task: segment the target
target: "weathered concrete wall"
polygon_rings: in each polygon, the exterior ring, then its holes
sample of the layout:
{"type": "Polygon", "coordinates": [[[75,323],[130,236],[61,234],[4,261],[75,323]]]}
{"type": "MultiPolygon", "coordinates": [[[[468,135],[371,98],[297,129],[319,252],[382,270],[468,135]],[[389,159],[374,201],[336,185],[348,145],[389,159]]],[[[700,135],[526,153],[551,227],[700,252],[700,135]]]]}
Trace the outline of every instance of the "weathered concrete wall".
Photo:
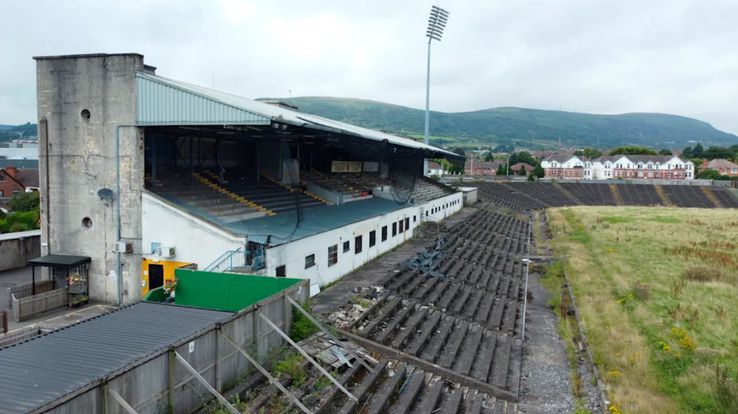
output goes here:
{"type": "Polygon", "coordinates": [[[133,243],[133,254],[122,255],[123,303],[137,301],[141,245],[141,189],[143,185],[144,167],[143,134],[135,127],[136,111],[135,73],[143,68],[143,56],[134,54],[37,58],[37,92],[39,124],[42,243],[42,253],[89,255],[92,259],[90,271],[90,298],[114,304],[118,299],[116,255],[113,251],[117,237],[115,200],[105,203],[97,194],[100,189],[111,188],[116,198],[116,166],[120,161],[120,177],[121,239],[133,243]],[[120,159],[116,158],[116,129],[120,134],[120,159]],[[89,119],[82,115],[89,110],[89,119]]]}
{"type": "Polygon", "coordinates": [[[9,270],[26,266],[29,260],[40,256],[40,230],[5,234],[0,237],[0,271],[9,270]]]}

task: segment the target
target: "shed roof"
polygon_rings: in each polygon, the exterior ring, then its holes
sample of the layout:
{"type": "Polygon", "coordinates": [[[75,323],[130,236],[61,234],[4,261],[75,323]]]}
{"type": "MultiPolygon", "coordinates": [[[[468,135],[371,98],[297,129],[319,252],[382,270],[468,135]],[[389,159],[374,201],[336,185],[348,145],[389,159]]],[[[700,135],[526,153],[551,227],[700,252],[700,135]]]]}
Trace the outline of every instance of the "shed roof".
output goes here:
{"type": "Polygon", "coordinates": [[[270,125],[272,122],[362,138],[427,152],[426,157],[461,158],[458,154],[406,138],[321,117],[199,86],[139,71],[137,75],[138,102],[137,113],[137,123],[142,126],[187,125],[270,125]]]}
{"type": "Polygon", "coordinates": [[[92,258],[85,256],[66,255],[54,254],[43,256],[29,260],[29,264],[36,266],[70,267],[78,266],[90,262],[92,258]]]}
{"type": "Polygon", "coordinates": [[[0,349],[0,407],[2,412],[19,413],[41,408],[48,408],[54,401],[97,381],[117,370],[125,367],[152,353],[162,350],[228,317],[232,313],[142,302],[5,348],[0,349]]]}

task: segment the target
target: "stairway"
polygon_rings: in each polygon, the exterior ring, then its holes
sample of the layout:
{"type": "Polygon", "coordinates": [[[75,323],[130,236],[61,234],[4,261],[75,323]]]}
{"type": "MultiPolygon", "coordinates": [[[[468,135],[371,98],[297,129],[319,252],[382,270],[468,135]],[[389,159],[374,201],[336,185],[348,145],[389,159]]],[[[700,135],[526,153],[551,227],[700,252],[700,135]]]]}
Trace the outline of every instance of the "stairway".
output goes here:
{"type": "Polygon", "coordinates": [[[617,185],[613,184],[610,184],[609,187],[617,206],[623,206],[624,204],[622,197],[618,189],[617,185]]]}
{"type": "Polygon", "coordinates": [[[662,186],[660,185],[654,185],[654,188],[661,201],[664,206],[673,207],[674,205],[670,200],[666,194],[662,186]]]}
{"type": "Polygon", "coordinates": [[[722,208],[724,207],[710,187],[702,186],[701,188],[705,195],[713,204],[716,208],[722,208]]]}

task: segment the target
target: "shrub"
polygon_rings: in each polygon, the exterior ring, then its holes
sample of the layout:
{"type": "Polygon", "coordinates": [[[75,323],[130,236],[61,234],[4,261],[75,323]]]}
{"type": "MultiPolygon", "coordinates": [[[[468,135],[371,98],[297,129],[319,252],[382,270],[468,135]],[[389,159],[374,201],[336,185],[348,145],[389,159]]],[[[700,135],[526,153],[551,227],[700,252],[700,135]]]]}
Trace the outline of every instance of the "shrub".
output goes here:
{"type": "Polygon", "coordinates": [[[688,280],[700,282],[718,281],[724,278],[724,274],[723,270],[719,268],[706,266],[702,265],[697,265],[686,268],[683,272],[683,277],[688,280]]]}
{"type": "Polygon", "coordinates": [[[646,283],[642,281],[637,281],[632,288],[632,292],[635,297],[642,301],[646,301],[650,298],[651,290],[650,286],[646,283]]]}
{"type": "Polygon", "coordinates": [[[295,353],[291,353],[275,364],[274,371],[278,374],[291,376],[293,385],[298,386],[304,383],[307,378],[307,370],[302,365],[303,357],[299,354],[295,353]]]}
{"type": "MultiPolygon", "coordinates": [[[[297,310],[292,313],[293,319],[290,331],[290,337],[293,341],[298,342],[309,337],[313,334],[318,331],[318,328],[305,316],[297,310]]],[[[302,306],[306,311],[310,312],[310,305],[308,301],[302,306]]]]}

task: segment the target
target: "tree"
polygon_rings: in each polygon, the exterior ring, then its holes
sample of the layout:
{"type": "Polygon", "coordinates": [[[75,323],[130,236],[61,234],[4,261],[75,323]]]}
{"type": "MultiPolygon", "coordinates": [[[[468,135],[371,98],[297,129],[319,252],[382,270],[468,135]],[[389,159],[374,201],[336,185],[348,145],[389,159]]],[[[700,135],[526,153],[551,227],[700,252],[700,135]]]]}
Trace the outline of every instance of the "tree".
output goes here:
{"type": "Polygon", "coordinates": [[[583,148],[585,149],[574,151],[574,155],[578,156],[592,159],[597,158],[602,156],[602,151],[596,149],[590,148],[583,148]]]}
{"type": "Polygon", "coordinates": [[[504,176],[507,175],[506,164],[502,163],[498,166],[497,172],[496,170],[496,175],[500,176],[504,176]]]}
{"type": "Polygon", "coordinates": [[[692,150],[692,157],[697,158],[703,158],[704,153],[704,149],[701,143],[698,143],[692,150]]]}
{"type": "Polygon", "coordinates": [[[450,151],[455,153],[461,156],[465,156],[466,154],[466,152],[464,148],[460,147],[454,147],[450,148],[450,151]]]}
{"type": "Polygon", "coordinates": [[[656,151],[645,147],[633,146],[626,146],[624,147],[619,147],[614,149],[609,152],[609,155],[657,155],[656,151]]]}
{"type": "Polygon", "coordinates": [[[537,177],[538,178],[542,178],[545,176],[545,172],[540,163],[537,163],[534,168],[531,174],[531,176],[537,177]]]}
{"type": "Polygon", "coordinates": [[[31,192],[18,193],[13,196],[9,202],[10,209],[14,212],[26,212],[31,211],[38,210],[40,205],[39,197],[39,193],[35,191],[31,192]]]}
{"type": "Polygon", "coordinates": [[[538,161],[529,153],[525,151],[521,151],[516,153],[511,154],[509,161],[510,165],[513,165],[522,162],[526,163],[530,165],[535,165],[538,161]]]}
{"type": "Polygon", "coordinates": [[[664,155],[666,156],[673,155],[672,151],[668,149],[662,149],[657,153],[660,155],[664,155]]]}

